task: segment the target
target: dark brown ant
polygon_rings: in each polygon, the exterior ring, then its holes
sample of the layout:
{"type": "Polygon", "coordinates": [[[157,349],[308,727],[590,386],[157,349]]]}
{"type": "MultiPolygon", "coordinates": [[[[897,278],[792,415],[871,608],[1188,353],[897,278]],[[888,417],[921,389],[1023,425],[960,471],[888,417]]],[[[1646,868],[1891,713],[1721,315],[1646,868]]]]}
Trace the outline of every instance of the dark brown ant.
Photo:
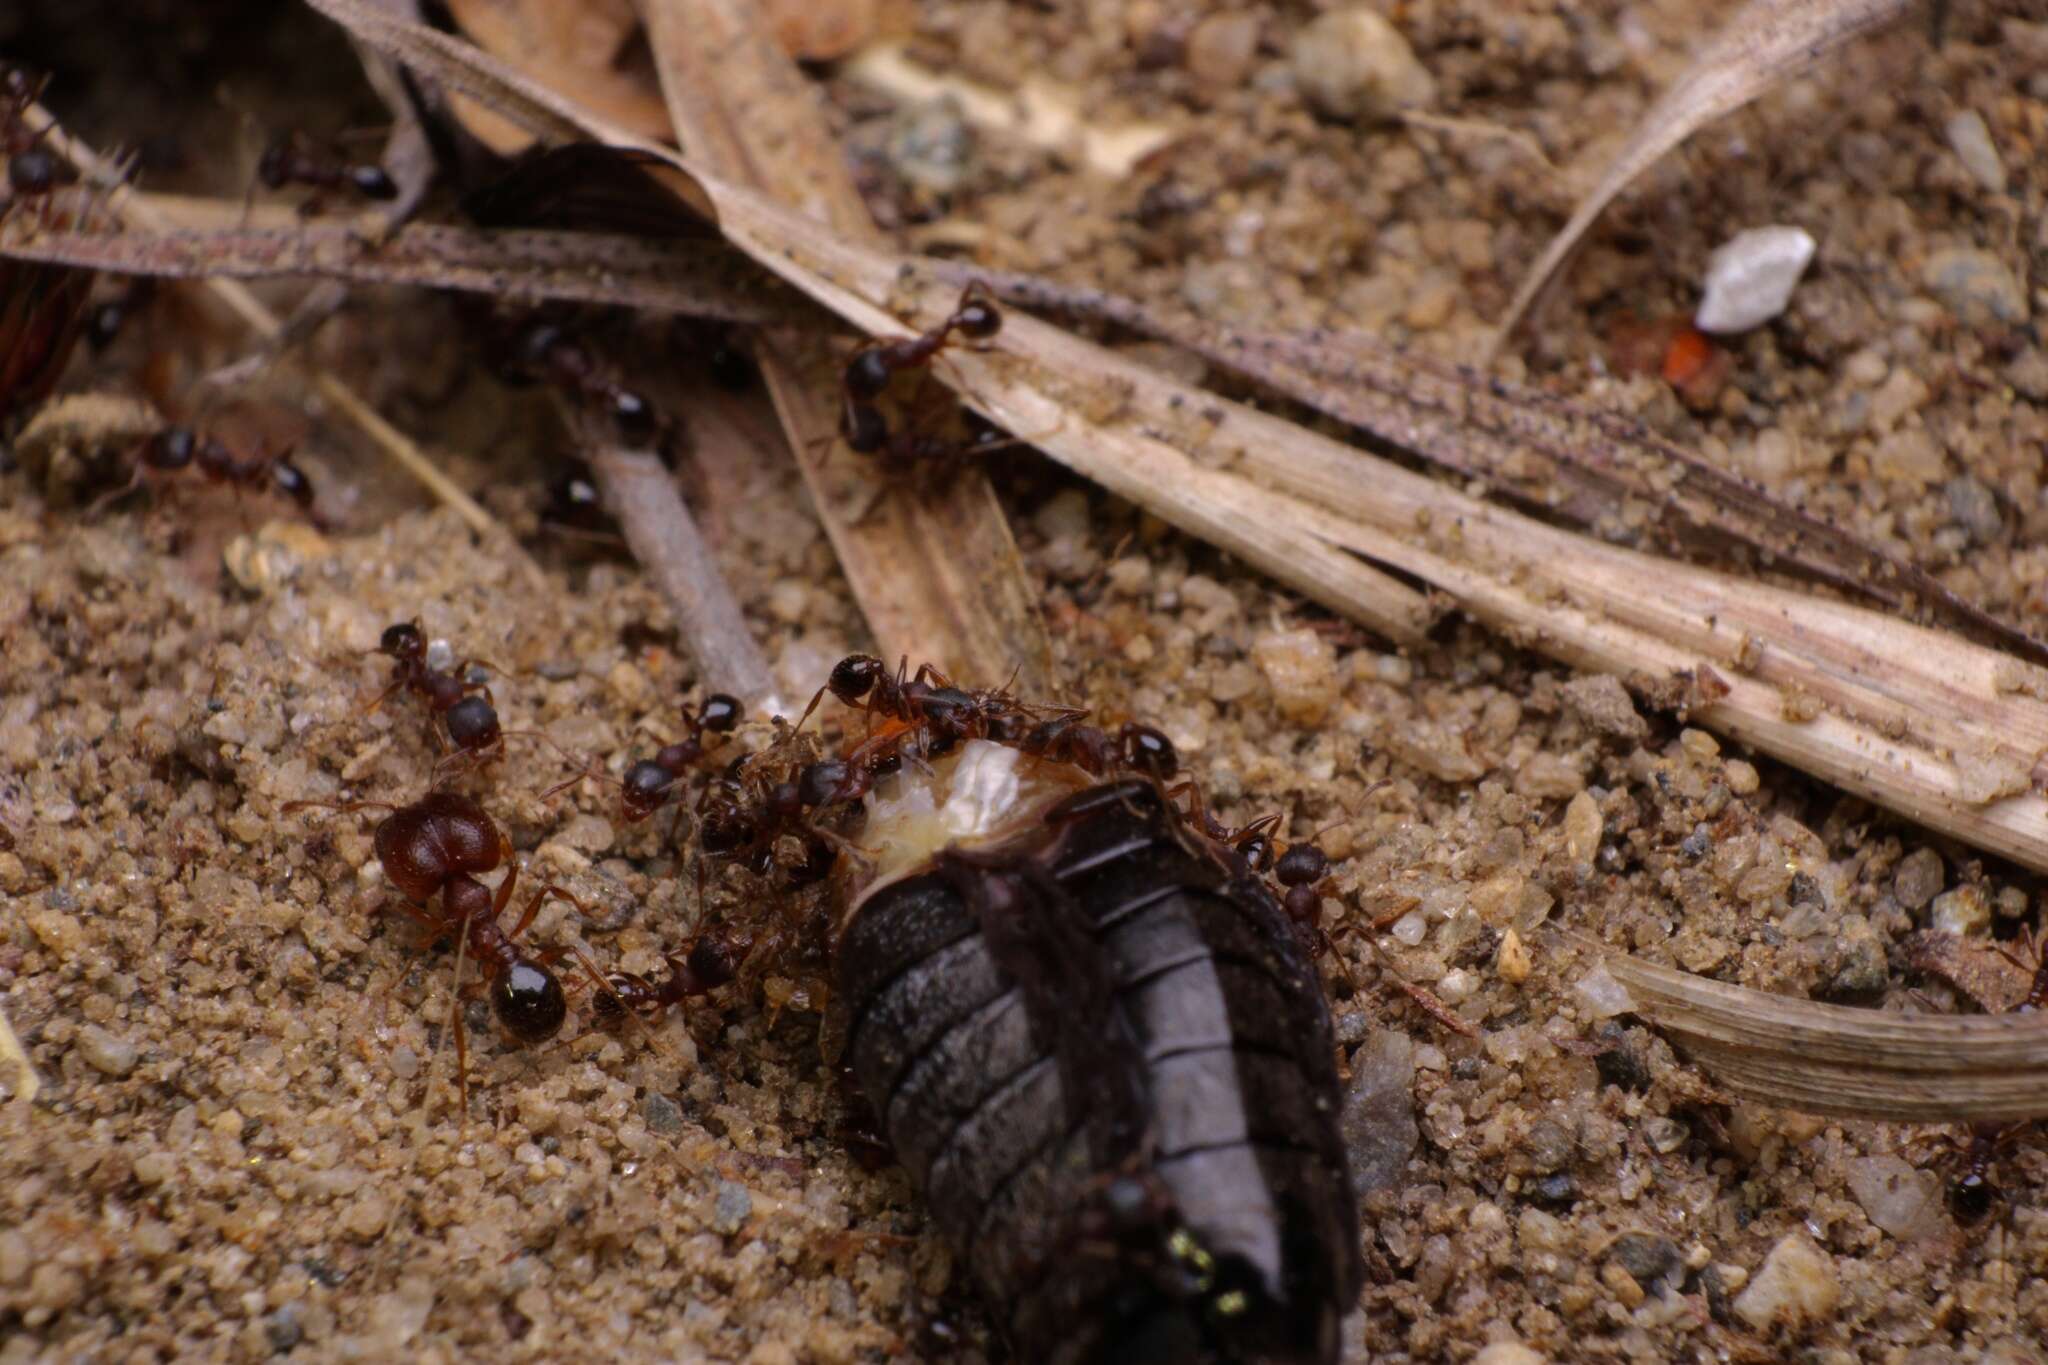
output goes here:
{"type": "MultiPolygon", "coordinates": [[[[531,1046],[555,1037],[566,1017],[566,996],[550,965],[558,953],[527,954],[518,943],[549,894],[577,903],[571,894],[549,883],[536,891],[509,932],[498,921],[512,899],[520,872],[508,839],[474,799],[438,790],[405,807],[372,801],[337,802],[302,800],[285,804],[285,813],[316,807],[350,813],[367,808],[391,812],[377,824],[372,842],[386,877],[412,903],[405,912],[435,931],[458,934],[490,983],[490,1006],[503,1027],[518,1042],[531,1046]],[[504,864],[507,872],[494,893],[475,878],[504,864]],[[428,908],[438,895],[438,912],[428,908]]],[[[466,1044],[458,1013],[456,1035],[466,1109],[466,1044]]]]}
{"type": "Polygon", "coordinates": [[[939,448],[892,440],[889,424],[877,404],[896,375],[930,365],[957,334],[973,341],[988,341],[1000,331],[1004,318],[977,283],[968,285],[953,313],[933,329],[912,337],[867,343],[854,353],[843,371],[841,433],[849,448],[859,454],[887,454],[893,459],[930,458],[939,448]]]}
{"type": "Polygon", "coordinates": [[[0,150],[8,154],[7,179],[14,200],[41,199],[59,187],[77,181],[77,170],[45,144],[49,129],[30,132],[26,116],[40,96],[48,77],[34,78],[21,68],[11,67],[0,73],[0,150]]]}
{"type": "Polygon", "coordinates": [[[693,714],[684,713],[690,737],[663,747],[651,758],[631,764],[621,780],[623,817],[630,823],[638,823],[669,802],[673,786],[704,759],[710,744],[704,736],[730,734],[744,719],[744,706],[735,698],[725,694],[710,694],[693,714]]]}
{"type": "Polygon", "coordinates": [[[1319,954],[1330,946],[1322,929],[1324,911],[1321,884],[1329,874],[1328,856],[1312,843],[1301,843],[1287,848],[1273,863],[1273,876],[1284,890],[1282,898],[1283,907],[1299,931],[1319,954]]]}
{"type": "Polygon", "coordinates": [[[351,163],[332,152],[318,147],[297,131],[273,139],[258,159],[257,178],[265,188],[275,191],[294,185],[306,186],[319,192],[301,208],[310,214],[326,192],[346,191],[376,202],[395,200],[399,189],[382,167],[372,163],[351,163]]]}
{"type": "Polygon", "coordinates": [[[593,1011],[598,1024],[609,1027],[621,1021],[630,1013],[643,1019],[655,1018],[676,1006],[733,981],[745,948],[722,937],[706,935],[694,939],[683,953],[666,956],[667,973],[659,982],[631,973],[614,973],[605,978],[593,1000],[593,1011]]]}
{"type": "Polygon", "coordinates": [[[394,692],[403,689],[419,697],[431,714],[439,717],[446,739],[456,753],[479,759],[485,754],[501,751],[504,736],[489,686],[481,682],[464,680],[472,660],[462,660],[453,670],[437,670],[427,663],[427,641],[417,619],[387,627],[374,651],[393,659],[393,681],[369,708],[374,712],[394,692]]]}
{"type": "Polygon", "coordinates": [[[177,475],[194,468],[211,483],[232,485],[238,495],[242,490],[259,488],[265,483],[293,501],[317,525],[322,523],[315,510],[315,491],[307,474],[288,458],[289,448],[243,458],[214,436],[197,432],[183,425],[164,428],[138,445],[134,454],[134,473],[128,483],[100,497],[92,506],[94,511],[131,493],[155,476],[177,475]]]}
{"type": "Polygon", "coordinates": [[[524,328],[499,366],[502,378],[514,383],[541,380],[573,393],[582,401],[599,406],[608,416],[621,439],[632,447],[657,448],[667,445],[671,426],[663,414],[642,394],[621,384],[599,361],[560,324],[540,320],[524,328]]]}

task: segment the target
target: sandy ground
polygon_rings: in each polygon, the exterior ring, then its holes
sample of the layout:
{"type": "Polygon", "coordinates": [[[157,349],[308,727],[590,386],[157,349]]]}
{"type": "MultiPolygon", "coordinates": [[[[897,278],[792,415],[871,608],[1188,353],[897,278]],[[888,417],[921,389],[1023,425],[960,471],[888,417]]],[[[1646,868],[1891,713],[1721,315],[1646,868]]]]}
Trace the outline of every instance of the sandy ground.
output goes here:
{"type": "MultiPolygon", "coordinates": [[[[0,1104],[0,1360],[201,1358],[853,1361],[999,1358],[899,1172],[856,1164],[814,1015],[730,991],[645,1035],[595,1032],[582,1006],[554,1045],[518,1050],[469,999],[471,1108],[459,1113],[448,1030],[455,954],[422,946],[374,863],[365,816],[283,815],[283,802],[342,791],[404,800],[430,781],[434,748],[409,700],[368,711],[386,676],[377,631],[415,615],[457,654],[489,659],[504,720],[617,769],[678,734],[694,683],[661,603],[630,564],[545,535],[480,546],[450,514],[426,509],[276,377],[236,396],[295,432],[346,531],[323,537],[273,507],[192,490],[87,520],[23,471],[0,476],[0,997],[44,1084],[34,1104],[0,1104]]],[[[1908,961],[1911,936],[1937,923],[2006,938],[2038,920],[2037,882],[1636,704],[1615,680],[1576,678],[1453,619],[1428,647],[1400,656],[1120,504],[1028,461],[1002,479],[1076,697],[1166,727],[1228,819],[1278,810],[1337,859],[1331,991],[1354,1087],[1346,1111],[1369,1209],[1371,1280],[1350,1330],[1354,1360],[2025,1361],[2048,1326],[2048,1168],[2029,1133],[1998,1152],[1992,1215],[1963,1226],[1943,1208],[1953,1137],[1730,1106],[1617,1004],[1551,925],[1745,985],[1875,1006],[1975,1007],[1908,961]],[[1444,1028],[1388,983],[1388,963],[1450,1004],[1479,1037],[1444,1028]]],[[[2025,7],[1956,1],[1936,49],[1922,20],[1852,50],[1668,157],[1610,214],[1523,346],[1526,376],[1620,410],[1887,543],[2027,630],[2048,632],[2047,299],[2048,30],[2025,7]],[[1737,229],[1800,223],[1822,249],[1783,319],[1730,343],[1731,375],[1701,408],[1622,366],[1624,321],[1689,311],[1709,251],[1737,229]],[[1981,118],[2005,182],[1956,150],[1958,114],[1981,118]]],[[[1509,138],[1316,117],[1295,91],[1301,9],[1058,4],[1032,8],[942,2],[918,11],[914,51],[973,75],[1039,71],[1081,92],[1101,121],[1167,119],[1189,132],[1170,159],[1112,185],[1042,150],[971,138],[959,183],[935,198],[885,103],[849,83],[828,87],[908,238],[972,240],[984,258],[1270,324],[1348,323],[1445,355],[1469,349],[1570,203],[1570,182],[1509,138]]],[[[1494,6],[1451,0],[1391,7],[1445,114],[1529,132],[1559,165],[1613,144],[1721,8],[1688,3],[1494,6]]],[[[697,905],[655,826],[624,826],[600,784],[541,800],[566,769],[548,748],[516,739],[505,764],[464,781],[507,830],[532,879],[561,881],[598,913],[544,909],[532,939],[643,972],[687,936],[697,905]]],[[[490,385],[452,311],[366,294],[318,343],[515,528],[532,533],[554,435],[544,409],[490,385]]],[[[864,634],[786,462],[694,480],[727,569],[792,696],[864,634]]],[[[66,387],[136,383],[149,364],[186,376],[233,349],[172,299],[66,387]]],[[[307,70],[346,71],[347,50],[287,21],[266,38],[307,70]]],[[[121,129],[122,90],[73,75],[99,136],[121,129]]]]}

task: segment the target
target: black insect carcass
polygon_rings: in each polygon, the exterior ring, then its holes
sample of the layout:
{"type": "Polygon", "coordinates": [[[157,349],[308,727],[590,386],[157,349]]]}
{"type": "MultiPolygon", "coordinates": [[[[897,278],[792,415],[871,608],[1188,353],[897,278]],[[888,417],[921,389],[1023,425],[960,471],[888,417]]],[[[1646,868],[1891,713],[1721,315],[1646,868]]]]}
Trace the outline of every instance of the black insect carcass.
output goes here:
{"type": "MultiPolygon", "coordinates": [[[[865,891],[845,920],[836,966],[848,1061],[886,1134],[1023,1360],[1040,1362],[1335,1362],[1339,1322],[1361,1289],[1358,1219],[1341,1141],[1331,1022],[1314,967],[1279,904],[1233,850],[1193,831],[1148,781],[1115,781],[1035,803],[981,786],[977,800],[1009,823],[970,842],[950,830],[865,891]]],[[[896,836],[871,826],[865,843],[896,836]]]]}

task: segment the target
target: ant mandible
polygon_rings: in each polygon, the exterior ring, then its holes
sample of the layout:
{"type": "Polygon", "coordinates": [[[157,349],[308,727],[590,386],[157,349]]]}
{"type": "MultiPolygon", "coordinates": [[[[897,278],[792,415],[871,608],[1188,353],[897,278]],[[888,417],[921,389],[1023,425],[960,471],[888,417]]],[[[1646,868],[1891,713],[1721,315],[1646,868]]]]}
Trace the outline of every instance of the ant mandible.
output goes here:
{"type": "MultiPolygon", "coordinates": [[[[405,807],[377,801],[333,802],[303,799],[285,804],[285,813],[316,807],[349,813],[367,808],[390,811],[376,826],[372,842],[385,875],[410,903],[404,912],[434,930],[458,934],[490,983],[490,1005],[499,1022],[519,1044],[536,1045],[555,1037],[567,1018],[565,991],[549,965],[559,954],[555,949],[529,956],[518,943],[549,894],[581,905],[571,893],[550,883],[538,888],[509,932],[498,921],[512,900],[519,873],[509,840],[474,799],[438,790],[405,807]],[[494,892],[476,878],[504,864],[507,872],[494,892]],[[438,913],[428,908],[438,895],[438,913]]],[[[465,1108],[467,1104],[467,1042],[457,1013],[455,1029],[465,1108]]]]}

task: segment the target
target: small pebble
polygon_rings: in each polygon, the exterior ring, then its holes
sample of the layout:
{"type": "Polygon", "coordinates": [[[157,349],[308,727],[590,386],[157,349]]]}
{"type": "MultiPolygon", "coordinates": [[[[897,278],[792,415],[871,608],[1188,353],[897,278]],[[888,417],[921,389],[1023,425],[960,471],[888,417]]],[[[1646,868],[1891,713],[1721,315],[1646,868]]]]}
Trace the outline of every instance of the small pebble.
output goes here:
{"type": "Polygon", "coordinates": [[[1298,31],[1291,48],[1290,60],[1297,87],[1316,111],[1339,120],[1376,120],[1388,118],[1401,109],[1427,107],[1436,99],[1436,82],[1397,29],[1373,9],[1357,6],[1327,12],[1298,31]]]}
{"type": "Polygon", "coordinates": [[[1604,961],[1588,972],[1575,984],[1574,989],[1596,1017],[1609,1018],[1633,1011],[1636,1007],[1626,988],[1613,977],[1604,961]]]}
{"type": "Polygon", "coordinates": [[[712,1227],[722,1233],[734,1233],[744,1226],[752,1211],[751,1194],[745,1187],[734,1182],[721,1180],[716,1187],[712,1227]]]}
{"type": "Polygon", "coordinates": [[[1419,911],[1412,911],[1398,918],[1389,930],[1396,940],[1406,946],[1418,946],[1427,934],[1428,921],[1425,915],[1419,911]]]}
{"type": "Polygon", "coordinates": [[[1653,1290],[1659,1282],[1673,1277],[1683,1268],[1684,1258],[1680,1248],[1669,1238],[1646,1231],[1632,1231],[1621,1234],[1610,1246],[1608,1252],[1610,1263],[1619,1266],[1644,1290],[1653,1290]]]}
{"type": "Polygon", "coordinates": [[[1952,520],[1966,531],[1974,543],[1983,545],[1995,542],[2004,528],[1994,493],[1980,481],[1966,474],[1949,481],[1943,489],[1952,520]]]}
{"type": "Polygon", "coordinates": [[[1338,678],[1334,649],[1324,636],[1306,627],[1266,632],[1254,641],[1250,652],[1272,690],[1274,704],[1284,718],[1305,727],[1321,724],[1338,695],[1338,678]]]}
{"type": "Polygon", "coordinates": [[[2015,326],[2026,322],[2029,315],[2028,299],[2021,285],[2005,262],[1990,252],[1972,248],[1939,250],[1929,255],[1922,272],[1923,284],[1965,323],[1980,324],[1990,321],[2015,326]]]}
{"type": "Polygon", "coordinates": [[[1203,87],[1213,91],[1229,90],[1241,85],[1249,73],[1256,55],[1261,21],[1255,12],[1228,11],[1204,18],[1189,32],[1183,60],[1189,72],[1203,87]]]}
{"type": "Polygon", "coordinates": [[[1632,699],[1622,682],[1612,675],[1599,674],[1575,678],[1564,685],[1561,690],[1567,709],[1593,730],[1622,739],[1637,740],[1647,737],[1648,727],[1636,710],[1632,699]]]}
{"type": "Polygon", "coordinates": [[[1701,301],[1693,322],[1703,332],[1723,334],[1745,332],[1773,319],[1785,310],[1792,291],[1813,258],[1817,244],[1809,233],[1798,227],[1773,226],[1744,230],[1715,250],[1710,258],[1701,301]]]}
{"type": "Polygon", "coordinates": [[[102,1073],[117,1078],[126,1076],[135,1066],[139,1057],[139,1049],[134,1043],[94,1024],[87,1024],[80,1031],[76,1045],[87,1062],[102,1073]]]}
{"type": "Polygon", "coordinates": [[[1731,759],[1724,766],[1724,779],[1730,791],[1739,797],[1753,794],[1759,789],[1760,781],[1757,769],[1745,760],[1731,759]]]}
{"type": "Polygon", "coordinates": [[[662,1094],[650,1092],[642,1102],[642,1113],[650,1131],[664,1135],[671,1135],[680,1131],[683,1125],[681,1109],[671,1100],[662,1094]]]}
{"type": "Polygon", "coordinates": [[[1532,968],[1530,956],[1518,933],[1510,927],[1503,934],[1495,959],[1495,970],[1501,979],[1512,984],[1519,984],[1527,980],[1532,968]]]}
{"type": "Polygon", "coordinates": [[[1339,1118],[1340,1133],[1349,1154],[1352,1182],[1357,1194],[1364,1195],[1396,1184],[1420,1141],[1413,1094],[1417,1051],[1409,1037],[1395,1030],[1382,1030],[1371,1037],[1351,1059],[1351,1074],[1339,1118]]]}
{"type": "Polygon", "coordinates": [[[1518,1342],[1495,1342],[1481,1349],[1472,1359],[1471,1365],[1548,1365],[1548,1358],[1532,1348],[1518,1342]]]}
{"type": "Polygon", "coordinates": [[[1973,885],[1962,885],[1933,899],[1930,922],[1933,931],[1964,936],[1980,936],[1988,932],[1991,920],[1990,904],[1980,887],[1973,885]]]}
{"type": "Polygon", "coordinates": [[[1840,1300],[1840,1288],[1833,1259],[1802,1232],[1786,1235],[1772,1250],[1749,1284],[1733,1302],[1733,1311],[1754,1329],[1763,1332],[1778,1324],[1821,1323],[1832,1316],[1840,1300]]]}
{"type": "Polygon", "coordinates": [[[1848,1160],[1844,1166],[1850,1191],[1873,1225],[1893,1237],[1904,1239],[1923,1236],[1938,1230],[1944,1220],[1939,1177],[1932,1171],[1919,1170],[1894,1153],[1883,1153],[1848,1160]]]}
{"type": "Polygon", "coordinates": [[[1567,856],[1576,864],[1589,864],[1599,845],[1604,823],[1598,804],[1589,792],[1581,791],[1567,805],[1562,825],[1567,856]]]}
{"type": "Polygon", "coordinates": [[[2006,170],[1983,118],[1975,110],[1965,110],[1951,117],[1945,126],[1945,134],[1951,148],[1976,180],[1985,188],[1994,193],[2003,193],[2007,186],[2006,170]]]}
{"type": "Polygon", "coordinates": [[[1669,1155],[1681,1149],[1690,1138],[1689,1127],[1682,1121],[1659,1115],[1644,1122],[1643,1131],[1646,1140],[1654,1150],[1663,1155],[1669,1155]]]}
{"type": "Polygon", "coordinates": [[[968,185],[978,164],[978,136],[956,100],[948,96],[902,109],[892,118],[885,147],[890,163],[908,184],[934,195],[952,195],[968,185]]]}

